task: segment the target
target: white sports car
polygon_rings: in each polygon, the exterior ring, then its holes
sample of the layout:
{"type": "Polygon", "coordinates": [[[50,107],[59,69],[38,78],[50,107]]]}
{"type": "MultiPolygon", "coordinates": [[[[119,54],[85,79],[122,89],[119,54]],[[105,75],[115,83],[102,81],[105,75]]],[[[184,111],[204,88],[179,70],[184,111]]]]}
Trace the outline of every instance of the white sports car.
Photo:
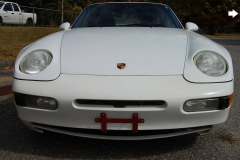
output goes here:
{"type": "Polygon", "coordinates": [[[227,119],[232,101],[233,89],[233,68],[230,54],[224,47],[194,32],[198,29],[197,25],[189,22],[183,27],[173,12],[167,5],[151,3],[103,3],[87,6],[70,28],[70,23],[64,23],[59,27],[64,30],[45,37],[24,48],[19,54],[16,60],[13,84],[13,90],[15,94],[15,101],[18,114],[23,123],[33,130],[41,132],[46,130],[70,135],[93,138],[125,140],[150,139],[159,138],[195,133],[199,133],[217,130],[227,119]]]}

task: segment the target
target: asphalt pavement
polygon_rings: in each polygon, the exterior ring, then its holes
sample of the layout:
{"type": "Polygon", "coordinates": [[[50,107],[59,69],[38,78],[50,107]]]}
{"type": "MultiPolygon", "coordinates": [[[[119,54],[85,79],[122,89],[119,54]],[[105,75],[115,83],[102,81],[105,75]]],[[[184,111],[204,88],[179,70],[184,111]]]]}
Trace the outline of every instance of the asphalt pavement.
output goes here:
{"type": "Polygon", "coordinates": [[[6,96],[0,98],[0,159],[22,159],[26,160],[41,159],[152,159],[223,159],[240,159],[240,110],[239,106],[240,100],[240,40],[234,39],[213,39],[228,49],[232,57],[233,61],[235,76],[235,88],[233,104],[227,121],[223,127],[218,132],[214,133],[205,134],[198,136],[194,135],[190,135],[154,140],[130,141],[116,141],[91,139],[76,137],[54,133],[49,133],[43,134],[37,133],[26,128],[20,121],[17,115],[12,96],[4,97],[6,96]]]}

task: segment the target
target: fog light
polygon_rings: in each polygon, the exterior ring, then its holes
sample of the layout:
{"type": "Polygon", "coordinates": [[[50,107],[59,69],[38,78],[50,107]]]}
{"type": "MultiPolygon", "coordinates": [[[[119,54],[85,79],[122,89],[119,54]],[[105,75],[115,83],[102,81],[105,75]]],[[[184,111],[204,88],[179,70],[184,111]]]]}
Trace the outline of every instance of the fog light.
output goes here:
{"type": "Polygon", "coordinates": [[[189,112],[205,111],[214,110],[222,110],[227,108],[231,106],[233,94],[230,94],[232,95],[217,98],[203,99],[189,100],[184,103],[183,107],[184,111],[189,112]]]}
{"type": "Polygon", "coordinates": [[[183,109],[187,112],[205,111],[210,110],[217,110],[219,105],[219,98],[212,98],[214,99],[210,99],[194,100],[190,100],[186,102],[185,103],[183,109]]]}
{"type": "Polygon", "coordinates": [[[43,97],[35,96],[25,95],[26,105],[28,107],[35,108],[44,109],[48,109],[53,110],[57,109],[58,106],[56,100],[52,98],[47,97],[43,97]]]}

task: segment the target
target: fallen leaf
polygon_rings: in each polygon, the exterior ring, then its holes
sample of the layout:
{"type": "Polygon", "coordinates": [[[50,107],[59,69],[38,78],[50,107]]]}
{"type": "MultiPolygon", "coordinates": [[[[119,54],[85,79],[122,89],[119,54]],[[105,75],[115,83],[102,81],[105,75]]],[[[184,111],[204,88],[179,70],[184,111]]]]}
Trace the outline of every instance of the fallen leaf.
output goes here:
{"type": "Polygon", "coordinates": [[[3,70],[7,70],[11,68],[10,67],[7,67],[3,68],[3,70]]]}

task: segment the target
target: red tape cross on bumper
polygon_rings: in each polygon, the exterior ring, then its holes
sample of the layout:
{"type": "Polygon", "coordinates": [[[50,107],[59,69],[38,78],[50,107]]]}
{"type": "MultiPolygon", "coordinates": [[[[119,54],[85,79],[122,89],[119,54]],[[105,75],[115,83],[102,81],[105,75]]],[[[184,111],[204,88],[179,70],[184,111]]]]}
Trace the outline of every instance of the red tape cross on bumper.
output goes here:
{"type": "Polygon", "coordinates": [[[100,122],[101,124],[102,131],[103,133],[107,133],[107,123],[131,123],[133,124],[132,128],[132,132],[134,133],[138,133],[138,123],[144,123],[144,119],[138,119],[138,115],[137,113],[133,113],[132,118],[133,119],[119,119],[107,118],[106,113],[101,113],[101,118],[97,118],[96,117],[95,122],[100,122]]]}
{"type": "Polygon", "coordinates": [[[0,96],[4,96],[9,94],[13,94],[12,87],[12,85],[10,85],[6,86],[0,87],[0,96]]]}

